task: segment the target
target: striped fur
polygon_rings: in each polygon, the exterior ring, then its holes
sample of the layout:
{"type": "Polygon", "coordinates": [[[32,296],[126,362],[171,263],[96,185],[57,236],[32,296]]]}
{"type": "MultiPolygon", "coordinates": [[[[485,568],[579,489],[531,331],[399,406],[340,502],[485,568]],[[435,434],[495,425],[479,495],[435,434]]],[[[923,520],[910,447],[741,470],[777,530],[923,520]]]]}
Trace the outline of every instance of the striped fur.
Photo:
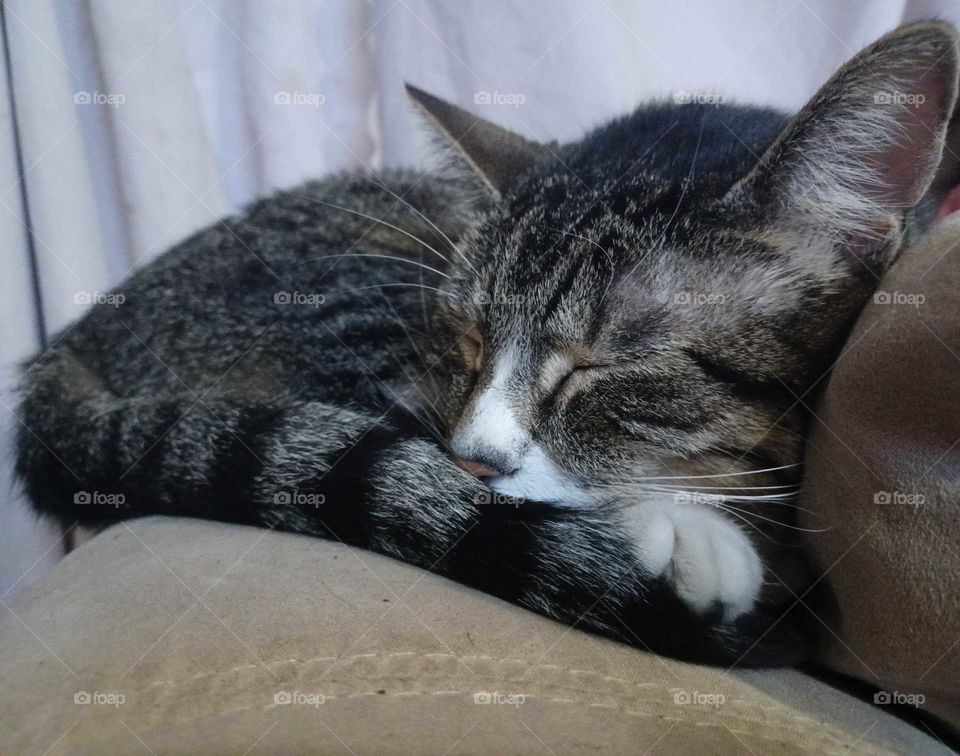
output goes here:
{"type": "MultiPolygon", "coordinates": [[[[336,177],[273,196],[187,240],[122,284],[120,307],[97,305],[24,369],[17,467],[36,510],[66,522],[100,527],[125,518],[157,513],[213,518],[332,538],[422,566],[570,624],[688,659],[713,663],[778,664],[801,655],[801,633],[784,611],[806,578],[802,555],[791,539],[790,495],[797,486],[806,418],[799,398],[819,382],[875,282],[864,272],[888,265],[934,176],[956,92],[952,30],[928,23],[890,35],[852,62],[793,120],[773,111],[740,106],[648,105],[570,145],[537,148],[488,124],[465,146],[467,163],[486,180],[395,173],[336,177]],[[865,99],[871,87],[912,85],[930,97],[909,140],[894,138],[915,125],[865,99]],[[454,463],[452,454],[500,472],[482,481],[454,463]],[[510,164],[484,165],[500,143],[510,164]],[[830,170],[815,173],[830,148],[830,170]],[[836,146],[838,123],[850,147],[836,146]],[[916,171],[898,170],[909,156],[916,171]]],[[[443,105],[435,119],[450,136],[465,114],[443,105]]]]}

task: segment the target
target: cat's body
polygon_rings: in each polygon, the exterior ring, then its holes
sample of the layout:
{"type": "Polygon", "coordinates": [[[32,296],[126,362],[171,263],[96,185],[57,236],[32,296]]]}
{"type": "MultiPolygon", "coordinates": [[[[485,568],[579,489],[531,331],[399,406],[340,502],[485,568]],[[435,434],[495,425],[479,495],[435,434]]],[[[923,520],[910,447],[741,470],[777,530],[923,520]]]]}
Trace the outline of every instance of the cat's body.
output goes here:
{"type": "MultiPolygon", "coordinates": [[[[314,534],[390,554],[567,622],[686,658],[723,663],[772,663],[793,636],[789,622],[779,622],[791,590],[802,588],[797,550],[788,544],[791,496],[797,485],[806,417],[797,398],[821,378],[874,282],[865,273],[839,274],[835,261],[798,257],[796,227],[779,222],[750,191],[750,182],[770,182],[756,156],[782,152],[787,116],[758,108],[655,105],[605,126],[581,142],[544,151],[502,133],[509,165],[479,169],[494,192],[480,199],[459,180],[404,172],[333,178],[274,196],[190,238],[121,285],[122,305],[99,304],[26,369],[17,465],[36,508],[65,522],[97,526],[145,514],[189,515],[314,534]],[[753,543],[738,519],[762,534],[753,543]]],[[[910,183],[915,206],[931,178],[910,183]]],[[[892,236],[880,246],[888,259],[900,244],[892,236]]],[[[927,26],[933,50],[944,27],[927,26]]],[[[938,110],[951,109],[955,83],[938,110]]]]}

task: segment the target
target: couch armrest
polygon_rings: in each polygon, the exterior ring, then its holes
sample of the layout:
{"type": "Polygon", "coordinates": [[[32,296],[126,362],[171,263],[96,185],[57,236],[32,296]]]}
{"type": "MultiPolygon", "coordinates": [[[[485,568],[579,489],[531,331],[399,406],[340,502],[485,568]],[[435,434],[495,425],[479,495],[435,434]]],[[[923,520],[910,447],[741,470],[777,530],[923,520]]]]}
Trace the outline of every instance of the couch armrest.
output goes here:
{"type": "Polygon", "coordinates": [[[419,753],[607,752],[714,753],[940,753],[936,743],[902,722],[795,671],[729,673],[668,660],[571,629],[410,566],[337,544],[277,532],[184,519],[151,518],[114,526],[83,545],[0,616],[0,751],[18,753],[144,753],[256,753],[419,753]]]}

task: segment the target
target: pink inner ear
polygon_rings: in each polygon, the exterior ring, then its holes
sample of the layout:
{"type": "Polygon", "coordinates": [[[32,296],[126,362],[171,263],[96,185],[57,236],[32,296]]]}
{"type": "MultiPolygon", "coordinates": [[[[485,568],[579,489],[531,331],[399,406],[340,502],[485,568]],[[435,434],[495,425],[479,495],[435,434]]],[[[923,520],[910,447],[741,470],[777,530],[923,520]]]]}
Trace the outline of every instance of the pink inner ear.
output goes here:
{"type": "Polygon", "coordinates": [[[960,186],[955,187],[946,195],[939,208],[936,215],[936,221],[948,216],[960,209],[960,186]]]}

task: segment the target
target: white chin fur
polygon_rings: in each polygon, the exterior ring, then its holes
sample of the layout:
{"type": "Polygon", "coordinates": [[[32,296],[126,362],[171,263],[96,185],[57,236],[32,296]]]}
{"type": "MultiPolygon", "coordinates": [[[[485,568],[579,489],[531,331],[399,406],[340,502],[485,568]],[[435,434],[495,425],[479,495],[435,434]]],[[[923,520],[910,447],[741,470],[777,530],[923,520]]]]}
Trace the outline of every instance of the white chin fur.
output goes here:
{"type": "Polygon", "coordinates": [[[570,506],[585,506],[591,502],[591,498],[565,473],[554,464],[538,445],[531,444],[520,461],[519,469],[516,473],[490,479],[487,484],[496,492],[509,496],[518,497],[570,506]]]}
{"type": "MultiPolygon", "coordinates": [[[[665,577],[676,592],[696,613],[704,614],[721,605],[724,622],[730,622],[754,607],[761,591],[763,580],[763,565],[749,538],[721,512],[707,505],[668,494],[657,495],[639,494],[636,500],[626,502],[624,521],[634,540],[637,556],[652,575],[665,577]]],[[[596,499],[553,463],[538,445],[532,443],[525,453],[516,473],[489,479],[488,486],[500,494],[566,506],[585,507],[596,503],[596,499]]]]}

